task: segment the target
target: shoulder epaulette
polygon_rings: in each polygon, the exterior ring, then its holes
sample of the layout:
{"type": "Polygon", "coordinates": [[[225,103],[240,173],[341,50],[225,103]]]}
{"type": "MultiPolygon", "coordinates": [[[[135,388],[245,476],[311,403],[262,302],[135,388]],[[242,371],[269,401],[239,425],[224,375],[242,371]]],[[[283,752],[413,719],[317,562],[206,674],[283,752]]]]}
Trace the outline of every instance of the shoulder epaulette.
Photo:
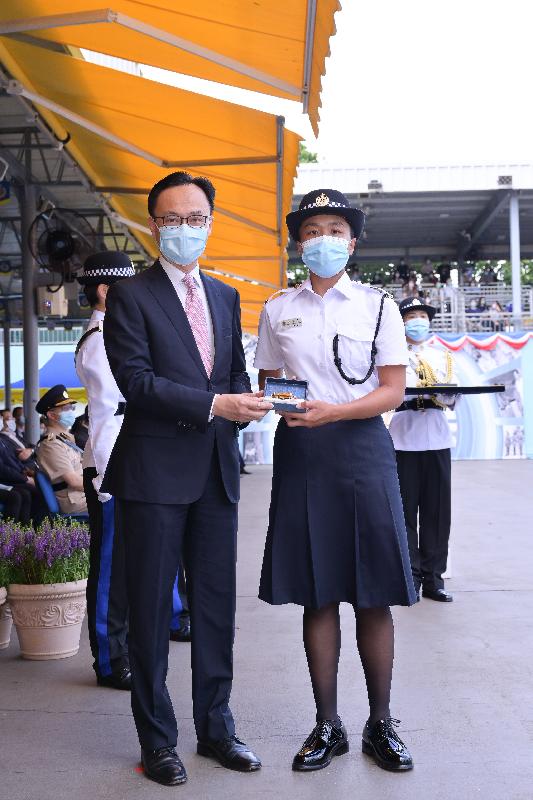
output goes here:
{"type": "Polygon", "coordinates": [[[81,337],[78,342],[76,347],[74,357],[75,361],[79,352],[79,351],[84,343],[93,333],[98,332],[102,332],[102,326],[100,320],[97,326],[91,328],[86,331],[81,337]]]}
{"type": "Polygon", "coordinates": [[[271,295],[265,302],[266,303],[267,303],[279,296],[281,296],[299,287],[302,284],[298,284],[297,286],[281,289],[278,290],[271,295]]]}
{"type": "Polygon", "coordinates": [[[380,287],[374,286],[369,284],[368,287],[369,288],[379,293],[389,299],[394,300],[395,300],[394,295],[390,292],[380,287]]]}

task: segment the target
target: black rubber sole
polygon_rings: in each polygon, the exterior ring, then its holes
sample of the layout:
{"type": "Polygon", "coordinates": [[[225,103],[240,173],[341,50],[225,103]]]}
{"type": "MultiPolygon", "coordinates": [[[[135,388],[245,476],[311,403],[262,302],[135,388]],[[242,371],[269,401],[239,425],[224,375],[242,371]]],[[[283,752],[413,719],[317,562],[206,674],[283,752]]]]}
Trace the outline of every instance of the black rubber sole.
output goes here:
{"type": "Polygon", "coordinates": [[[349,742],[344,742],[337,746],[337,748],[332,750],[328,760],[320,764],[314,765],[301,765],[293,763],[292,767],[293,771],[299,771],[304,772],[311,771],[315,771],[326,768],[331,762],[334,757],[343,755],[349,752],[349,742]]]}
{"type": "Polygon", "coordinates": [[[253,772],[261,770],[261,763],[245,767],[221,760],[217,754],[206,744],[199,742],[197,744],[197,754],[206,757],[211,758],[217,761],[225,768],[235,771],[244,772],[253,772]]]}
{"type": "Polygon", "coordinates": [[[413,763],[406,765],[394,765],[380,758],[380,757],[375,751],[372,745],[363,739],[362,742],[362,752],[371,757],[379,767],[385,770],[393,772],[398,772],[409,771],[413,769],[414,765],[413,763]]]}

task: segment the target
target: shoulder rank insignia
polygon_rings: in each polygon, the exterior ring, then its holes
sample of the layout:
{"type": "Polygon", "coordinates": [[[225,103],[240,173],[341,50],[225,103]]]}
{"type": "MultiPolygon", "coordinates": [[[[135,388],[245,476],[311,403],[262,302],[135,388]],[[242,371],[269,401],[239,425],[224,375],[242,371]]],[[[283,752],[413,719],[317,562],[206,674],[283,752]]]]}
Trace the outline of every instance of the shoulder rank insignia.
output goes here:
{"type": "Polygon", "coordinates": [[[373,289],[371,290],[375,291],[389,299],[394,300],[394,295],[386,290],[379,287],[368,284],[368,288],[373,289]]]}
{"type": "Polygon", "coordinates": [[[281,296],[291,291],[296,288],[298,288],[301,284],[296,285],[298,286],[280,289],[273,293],[265,302],[265,304],[269,302],[279,296],[281,296]]]}

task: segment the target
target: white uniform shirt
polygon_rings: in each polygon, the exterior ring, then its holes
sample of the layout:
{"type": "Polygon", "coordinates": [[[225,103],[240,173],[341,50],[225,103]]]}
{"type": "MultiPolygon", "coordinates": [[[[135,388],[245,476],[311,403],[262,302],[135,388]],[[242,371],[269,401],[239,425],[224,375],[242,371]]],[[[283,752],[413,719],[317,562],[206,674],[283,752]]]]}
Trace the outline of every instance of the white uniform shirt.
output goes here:
{"type": "MultiPolygon", "coordinates": [[[[81,382],[87,391],[89,410],[89,434],[82,461],[83,468],[94,467],[98,473],[93,482],[95,489],[99,492],[111,453],[121,428],[123,415],[115,416],[119,402],[125,402],[110,369],[104,344],[102,330],[87,337],[81,347],[76,358],[76,371],[81,382]]],[[[88,330],[97,327],[102,328],[105,313],[95,309],[89,321],[88,330]]]]}
{"type": "MultiPolygon", "coordinates": [[[[334,363],[333,342],[335,335],[339,335],[339,353],[343,370],[349,377],[364,378],[371,363],[371,345],[374,337],[382,294],[369,286],[354,282],[344,273],[334,286],[322,297],[314,292],[309,278],[298,288],[286,290],[266,303],[259,324],[259,335],[254,364],[258,369],[271,370],[283,369],[286,377],[307,380],[309,384],[308,397],[336,404],[348,402],[364,396],[380,386],[376,369],[364,384],[351,385],[343,379],[334,363]]],[[[375,366],[396,365],[407,365],[408,359],[403,321],[394,301],[386,297],[376,343],[377,351],[375,366]]]]}
{"type": "MultiPolygon", "coordinates": [[[[185,273],[177,267],[173,265],[160,255],[159,260],[162,267],[169,278],[185,311],[185,304],[187,289],[183,281],[187,273],[185,273]]],[[[194,280],[205,311],[209,336],[210,338],[212,359],[214,363],[214,336],[211,315],[203,283],[200,276],[200,271],[198,263],[190,273],[194,280]]]]}
{"type": "MultiPolygon", "coordinates": [[[[450,448],[452,443],[450,427],[445,412],[438,409],[427,409],[423,410],[408,410],[395,413],[391,421],[389,429],[396,450],[407,451],[416,451],[437,450],[450,448]]],[[[446,350],[439,346],[422,343],[415,345],[409,345],[409,365],[406,372],[406,386],[416,387],[419,379],[417,373],[418,355],[429,363],[435,372],[438,380],[443,383],[447,375],[447,363],[446,350]]],[[[453,406],[458,397],[440,394],[436,396],[440,402],[453,406]]],[[[406,395],[405,400],[410,401],[416,398],[406,395]]],[[[455,377],[452,373],[451,383],[456,383],[455,377]]],[[[429,398],[430,394],[423,397],[429,398]]]]}

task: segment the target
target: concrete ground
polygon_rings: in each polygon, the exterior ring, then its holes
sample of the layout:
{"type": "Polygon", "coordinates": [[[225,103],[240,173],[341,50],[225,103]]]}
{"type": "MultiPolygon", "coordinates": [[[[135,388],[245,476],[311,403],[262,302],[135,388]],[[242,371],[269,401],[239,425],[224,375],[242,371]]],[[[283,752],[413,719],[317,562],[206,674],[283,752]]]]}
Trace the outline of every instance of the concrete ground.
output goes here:
{"type": "Polygon", "coordinates": [[[96,688],[85,629],[79,655],[63,661],[35,662],[20,660],[15,631],[9,649],[0,652],[0,800],[139,800],[175,797],[198,800],[255,800],[259,798],[355,798],[359,800],[471,800],[531,800],[533,796],[533,756],[532,665],[533,647],[533,461],[454,462],[453,483],[452,577],[446,585],[456,600],[450,605],[424,600],[411,609],[395,608],[396,646],[392,714],[402,720],[400,733],[414,754],[415,768],[411,773],[392,774],[382,771],[360,752],[360,733],[367,714],[366,692],[354,642],[355,626],[350,608],[343,609],[343,646],[340,669],[339,710],[350,735],[351,753],[334,760],[328,769],[305,775],[291,772],[291,758],[314,725],[314,709],[301,640],[300,608],[270,607],[256,599],[269,496],[270,468],[251,467],[253,474],[244,477],[240,520],[238,602],[234,689],[231,702],[239,734],[262,756],[264,768],[257,774],[231,773],[196,755],[190,696],[189,645],[171,643],[169,686],[180,727],[179,750],[190,776],[186,786],[164,788],[147,780],[138,769],[139,751],[127,693],[96,688]]]}

